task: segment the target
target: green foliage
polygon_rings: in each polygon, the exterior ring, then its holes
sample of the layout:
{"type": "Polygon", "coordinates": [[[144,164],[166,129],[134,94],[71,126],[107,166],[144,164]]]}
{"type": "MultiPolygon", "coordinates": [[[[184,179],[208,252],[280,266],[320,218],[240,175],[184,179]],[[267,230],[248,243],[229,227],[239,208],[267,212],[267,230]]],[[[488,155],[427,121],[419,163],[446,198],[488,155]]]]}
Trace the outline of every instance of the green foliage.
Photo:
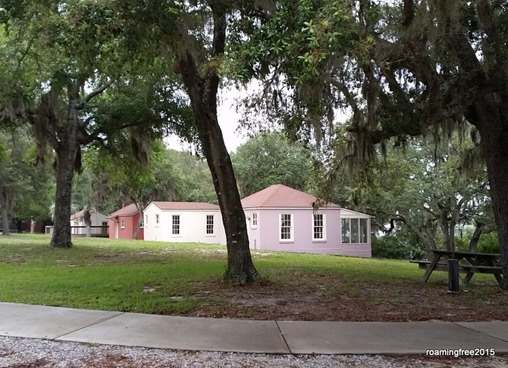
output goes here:
{"type": "MultiPolygon", "coordinates": [[[[442,248],[444,241],[443,230],[453,237],[454,227],[481,218],[484,223],[493,217],[490,205],[486,174],[483,169],[465,176],[460,169],[460,160],[464,153],[470,146],[460,140],[460,135],[456,134],[452,137],[450,142],[442,142],[436,146],[436,142],[418,138],[407,139],[402,147],[395,147],[400,143],[393,139],[385,149],[385,158],[373,161],[349,174],[347,170],[336,170],[334,159],[324,164],[333,167],[323,174],[328,180],[326,191],[332,196],[332,200],[344,206],[374,215],[374,226],[386,231],[393,223],[397,235],[403,235],[413,244],[417,244],[423,249],[442,248]]],[[[328,156],[335,156],[334,151],[328,156]]]]}
{"type": "Polygon", "coordinates": [[[167,153],[171,158],[174,166],[174,170],[177,170],[182,182],[181,190],[178,194],[177,199],[183,201],[217,203],[217,196],[213,184],[209,168],[205,160],[188,152],[182,152],[169,149],[168,148],[167,153]]]}
{"type": "MultiPolygon", "coordinates": [[[[500,245],[498,236],[496,232],[489,232],[487,233],[482,233],[476,247],[476,252],[485,253],[500,253],[500,245]]],[[[457,250],[464,251],[469,251],[469,246],[470,238],[472,234],[471,232],[467,232],[467,233],[460,237],[455,237],[455,246],[457,250]]]]}
{"type": "Polygon", "coordinates": [[[461,237],[456,236],[454,241],[455,245],[455,250],[459,251],[463,251],[465,252],[469,250],[469,240],[468,238],[463,236],[461,237]]]}
{"type": "Polygon", "coordinates": [[[194,155],[169,149],[160,141],[154,141],[145,164],[139,163],[133,156],[130,144],[122,145],[123,150],[110,151],[91,147],[84,154],[85,170],[76,178],[73,193],[73,202],[76,208],[82,208],[87,204],[91,204],[104,213],[110,213],[120,208],[121,205],[136,202],[140,203],[142,207],[154,200],[194,201],[213,202],[217,200],[210,173],[206,162],[194,155]]]}
{"type": "Polygon", "coordinates": [[[27,220],[31,218],[38,219],[48,219],[47,209],[50,203],[51,187],[51,174],[47,166],[35,166],[35,146],[33,143],[33,138],[27,126],[19,126],[17,127],[11,127],[5,131],[0,131],[0,189],[5,197],[9,204],[8,211],[10,219],[14,218],[27,220]]]}
{"type": "Polygon", "coordinates": [[[426,253],[419,248],[412,245],[406,240],[404,238],[395,236],[385,236],[381,237],[372,237],[372,256],[376,258],[397,259],[426,259],[427,257],[426,253]]]}
{"type": "Polygon", "coordinates": [[[299,190],[305,191],[312,177],[311,167],[312,163],[310,152],[299,142],[291,142],[281,133],[264,133],[252,138],[238,148],[236,153],[232,157],[233,167],[234,167],[240,193],[244,196],[254,193],[274,184],[283,184],[299,190]]]}
{"type": "Polygon", "coordinates": [[[496,232],[489,232],[491,233],[483,234],[481,236],[477,246],[477,252],[490,253],[500,253],[500,244],[498,236],[496,232]]]}

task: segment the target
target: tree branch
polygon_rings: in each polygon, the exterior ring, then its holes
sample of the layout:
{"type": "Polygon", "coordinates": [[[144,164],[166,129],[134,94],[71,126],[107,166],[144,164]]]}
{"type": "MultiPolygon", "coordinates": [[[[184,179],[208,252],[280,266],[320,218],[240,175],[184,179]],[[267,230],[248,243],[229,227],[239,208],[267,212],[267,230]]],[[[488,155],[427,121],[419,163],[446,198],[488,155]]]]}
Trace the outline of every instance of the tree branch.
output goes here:
{"type": "Polygon", "coordinates": [[[80,109],[84,107],[89,101],[98,95],[102,93],[114,83],[114,82],[113,78],[106,83],[98,88],[94,90],[87,95],[85,97],[83,101],[79,104],[78,109],[80,109]]]}

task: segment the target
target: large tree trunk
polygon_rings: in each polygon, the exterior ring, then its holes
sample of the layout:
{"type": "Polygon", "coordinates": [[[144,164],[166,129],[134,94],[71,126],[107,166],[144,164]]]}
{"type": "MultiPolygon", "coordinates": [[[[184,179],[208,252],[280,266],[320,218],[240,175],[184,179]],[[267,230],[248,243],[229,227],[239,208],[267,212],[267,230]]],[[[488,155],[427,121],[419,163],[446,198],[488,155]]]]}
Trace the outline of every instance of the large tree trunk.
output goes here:
{"type": "Polygon", "coordinates": [[[69,92],[69,98],[66,124],[59,128],[59,143],[54,146],[57,156],[56,179],[56,194],[54,218],[54,228],[50,246],[55,247],[69,248],[72,247],[70,218],[71,214],[71,205],[72,183],[77,156],[79,149],[79,144],[77,140],[77,131],[79,120],[78,114],[80,103],[78,86],[71,86],[69,92]]]}
{"type": "Polygon", "coordinates": [[[243,283],[257,280],[259,276],[252,262],[249,245],[245,216],[241,202],[232,165],[217,118],[216,107],[216,95],[207,95],[207,88],[201,88],[196,84],[188,85],[197,126],[203,151],[210,169],[221,212],[227,240],[228,262],[225,279],[239,283],[243,283]]]}
{"type": "Polygon", "coordinates": [[[199,129],[204,152],[211,172],[221,211],[226,234],[228,255],[228,265],[225,278],[231,281],[242,283],[257,280],[259,276],[252,262],[251,257],[245,216],[241,202],[230,157],[225,146],[221,130],[217,120],[214,103],[208,99],[208,106],[201,104],[194,110],[199,129]]]}
{"type": "Polygon", "coordinates": [[[0,191],[0,204],[2,223],[2,234],[4,235],[8,235],[10,234],[9,225],[9,219],[8,215],[9,211],[9,201],[8,196],[5,190],[1,190],[3,191],[0,191]]]}
{"type": "MultiPolygon", "coordinates": [[[[207,70],[202,77],[195,59],[191,50],[178,50],[178,69],[181,74],[190,99],[203,152],[207,160],[211,173],[221,212],[227,240],[228,262],[226,272],[224,276],[226,280],[241,283],[249,282],[258,279],[259,275],[253,264],[251,257],[245,217],[232,165],[217,118],[217,93],[219,84],[218,67],[211,62],[206,66],[207,70]]],[[[213,52],[215,57],[219,58],[224,52],[226,29],[226,14],[225,9],[219,7],[212,7],[214,32],[213,45],[213,52]]]]}
{"type": "Polygon", "coordinates": [[[74,159],[70,160],[69,158],[72,154],[69,149],[65,149],[61,148],[57,153],[56,186],[56,192],[54,218],[54,227],[50,246],[55,247],[68,248],[72,247],[71,234],[71,226],[70,222],[71,212],[71,204],[72,182],[74,171],[74,159]]]}
{"type": "Polygon", "coordinates": [[[472,115],[481,136],[481,146],[484,157],[486,161],[493,209],[500,245],[502,273],[503,273],[503,289],[508,290],[508,187],[507,183],[508,175],[508,117],[502,115],[494,99],[491,95],[487,95],[473,106],[472,115]]]}

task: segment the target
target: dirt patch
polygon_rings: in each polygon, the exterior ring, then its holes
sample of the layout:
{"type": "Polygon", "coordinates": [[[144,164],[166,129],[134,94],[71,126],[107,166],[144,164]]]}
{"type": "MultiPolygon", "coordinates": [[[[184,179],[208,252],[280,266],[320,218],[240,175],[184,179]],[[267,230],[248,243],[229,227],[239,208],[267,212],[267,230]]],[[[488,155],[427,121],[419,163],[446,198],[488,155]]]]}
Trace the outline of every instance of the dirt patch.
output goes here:
{"type": "Polygon", "coordinates": [[[350,285],[347,292],[341,293],[340,288],[334,289],[319,276],[320,285],[311,289],[288,285],[284,286],[263,282],[256,283],[245,286],[234,286],[218,281],[204,284],[191,296],[198,301],[196,308],[186,315],[205,317],[269,320],[334,321],[419,321],[423,320],[468,321],[506,320],[508,316],[508,294],[491,286],[486,286],[487,290],[492,290],[488,300],[484,298],[485,289],[482,294],[475,292],[464,292],[458,295],[451,295],[447,293],[446,285],[416,285],[421,288],[415,291],[410,284],[410,287],[378,284],[374,285],[350,285]]]}

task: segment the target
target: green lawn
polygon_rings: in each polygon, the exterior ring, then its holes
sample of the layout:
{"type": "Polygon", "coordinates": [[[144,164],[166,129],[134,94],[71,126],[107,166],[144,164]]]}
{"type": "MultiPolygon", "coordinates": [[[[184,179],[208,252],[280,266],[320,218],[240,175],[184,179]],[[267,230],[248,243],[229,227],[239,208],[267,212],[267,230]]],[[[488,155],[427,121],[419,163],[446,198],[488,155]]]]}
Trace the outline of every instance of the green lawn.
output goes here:
{"type": "Polygon", "coordinates": [[[506,293],[499,289],[492,275],[475,275],[471,284],[457,298],[447,295],[446,273],[434,273],[428,284],[421,284],[422,271],[414,264],[404,261],[366,259],[320,255],[253,251],[253,258],[257,269],[267,280],[249,286],[233,286],[220,281],[226,266],[226,247],[197,244],[181,244],[141,241],[75,238],[72,249],[53,249],[48,247],[50,238],[45,235],[14,234],[0,237],[0,301],[81,308],[149,313],[248,318],[365,320],[384,320],[431,319],[434,315],[441,319],[471,319],[475,316],[493,318],[508,314],[506,293]]]}

